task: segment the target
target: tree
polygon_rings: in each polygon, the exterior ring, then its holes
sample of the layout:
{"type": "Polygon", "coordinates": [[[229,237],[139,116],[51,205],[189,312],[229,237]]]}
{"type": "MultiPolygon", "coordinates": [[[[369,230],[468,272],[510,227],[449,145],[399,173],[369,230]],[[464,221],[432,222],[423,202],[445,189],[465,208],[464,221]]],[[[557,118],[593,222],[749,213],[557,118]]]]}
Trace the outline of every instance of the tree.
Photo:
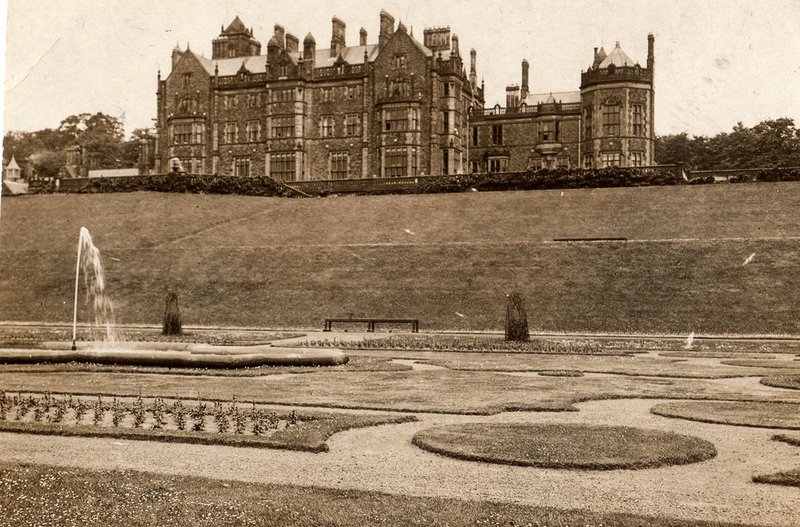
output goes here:
{"type": "Polygon", "coordinates": [[[85,113],[69,116],[61,121],[58,131],[70,140],[72,144],[78,144],[83,147],[90,153],[98,156],[100,168],[118,168],[124,165],[123,156],[123,149],[124,129],[121,121],[115,117],[99,112],[95,114],[85,113]]]}
{"type": "Polygon", "coordinates": [[[121,158],[123,165],[128,167],[137,166],[139,161],[139,153],[142,141],[150,141],[155,139],[155,131],[151,128],[137,128],[132,133],[130,139],[124,142],[121,149],[121,158]]]}
{"type": "Polygon", "coordinates": [[[181,318],[178,301],[177,289],[170,289],[167,294],[165,305],[165,310],[163,319],[162,332],[165,335],[180,335],[182,332],[182,327],[181,318]]]}
{"type": "Polygon", "coordinates": [[[702,136],[692,137],[685,133],[657,137],[655,146],[657,162],[664,164],[684,163],[696,170],[721,168],[800,167],[800,133],[791,117],[772,120],[765,120],[750,129],[740,122],[728,133],[720,133],[710,138],[702,136]]]}
{"type": "Polygon", "coordinates": [[[523,342],[529,340],[528,322],[523,299],[517,291],[509,295],[508,294],[505,323],[505,340],[510,341],[523,342]]]}

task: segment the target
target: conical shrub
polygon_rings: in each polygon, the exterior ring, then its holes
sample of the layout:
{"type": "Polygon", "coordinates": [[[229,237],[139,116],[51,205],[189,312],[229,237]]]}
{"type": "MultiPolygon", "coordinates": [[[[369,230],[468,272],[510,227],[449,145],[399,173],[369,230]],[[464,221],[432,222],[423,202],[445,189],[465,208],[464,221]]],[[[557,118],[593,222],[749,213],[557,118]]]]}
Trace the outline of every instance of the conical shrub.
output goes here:
{"type": "Polygon", "coordinates": [[[162,333],[165,335],[180,335],[182,332],[182,326],[178,298],[178,292],[174,289],[170,289],[166,297],[166,302],[163,323],[162,333]]]}
{"type": "Polygon", "coordinates": [[[519,293],[515,292],[508,296],[505,323],[505,341],[523,342],[529,340],[529,333],[527,315],[522,297],[519,293]]]}

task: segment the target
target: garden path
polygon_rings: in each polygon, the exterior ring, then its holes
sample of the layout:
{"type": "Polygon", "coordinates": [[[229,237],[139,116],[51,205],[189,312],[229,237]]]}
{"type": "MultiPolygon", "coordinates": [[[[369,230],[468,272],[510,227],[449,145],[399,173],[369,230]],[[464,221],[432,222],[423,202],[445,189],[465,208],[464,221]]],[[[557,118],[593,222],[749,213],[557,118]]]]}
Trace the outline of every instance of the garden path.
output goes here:
{"type": "Polygon", "coordinates": [[[669,419],[651,414],[648,409],[664,400],[625,399],[578,403],[579,412],[509,412],[491,416],[420,415],[417,422],[352,430],[335,435],[328,441],[332,451],[324,454],[245,448],[10,434],[0,434],[0,457],[4,460],[101,469],[127,469],[234,480],[383,491],[396,494],[494,500],[571,509],[587,508],[600,512],[619,512],[788,526],[800,526],[800,498],[796,489],[751,483],[751,475],[778,472],[800,464],[800,449],[769,439],[775,431],[669,419]],[[434,425],[467,422],[582,423],[633,426],[694,435],[715,444],[719,455],[708,461],[689,465],[640,470],[621,470],[592,472],[505,466],[461,461],[422,451],[410,443],[414,432],[434,425]]]}

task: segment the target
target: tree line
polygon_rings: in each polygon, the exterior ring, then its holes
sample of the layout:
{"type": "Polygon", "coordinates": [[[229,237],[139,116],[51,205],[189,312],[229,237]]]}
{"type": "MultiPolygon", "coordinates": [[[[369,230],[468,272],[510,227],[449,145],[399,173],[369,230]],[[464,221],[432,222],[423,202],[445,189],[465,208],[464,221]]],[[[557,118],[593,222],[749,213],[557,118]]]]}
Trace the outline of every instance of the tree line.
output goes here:
{"type": "Polygon", "coordinates": [[[712,137],[700,136],[692,136],[687,133],[659,136],[655,139],[655,158],[659,164],[668,164],[683,163],[695,170],[746,168],[765,168],[800,167],[800,133],[791,117],[771,120],[765,120],[749,129],[740,122],[729,132],[720,133],[712,137]]]}
{"type": "Polygon", "coordinates": [[[9,131],[5,134],[3,140],[3,159],[6,164],[13,154],[19,163],[29,160],[37,174],[44,177],[57,177],[61,168],[66,164],[66,149],[77,145],[86,148],[87,152],[95,156],[101,169],[134,167],[138,164],[139,146],[141,140],[153,137],[152,129],[145,128],[135,129],[129,139],[125,140],[123,125],[120,119],[100,112],[94,114],[84,113],[69,116],[62,120],[57,128],[48,128],[32,132],[9,131]]]}

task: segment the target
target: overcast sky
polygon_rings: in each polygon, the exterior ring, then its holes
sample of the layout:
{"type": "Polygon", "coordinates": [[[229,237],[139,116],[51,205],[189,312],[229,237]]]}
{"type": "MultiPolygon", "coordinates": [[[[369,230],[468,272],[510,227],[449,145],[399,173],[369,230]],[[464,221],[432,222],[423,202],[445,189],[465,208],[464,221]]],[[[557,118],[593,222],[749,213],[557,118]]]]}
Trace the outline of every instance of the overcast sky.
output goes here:
{"type": "Polygon", "coordinates": [[[739,120],[750,126],[766,118],[791,117],[800,125],[800,0],[699,1],[477,0],[288,1],[242,0],[200,2],[188,0],[7,0],[4,130],[34,130],[56,126],[68,114],[100,111],[122,118],[127,132],[151,125],[156,112],[156,77],[159,67],[165,77],[170,71],[170,51],[177,43],[210,57],[212,39],[238,14],[265,47],[276,22],[301,39],[311,31],[320,47],[328,47],[331,34],[330,19],[335,14],[347,23],[347,44],[357,44],[359,27],[367,28],[370,43],[376,42],[381,6],[409,27],[420,41],[424,27],[449,25],[460,38],[461,51],[467,61],[470,47],[478,51],[478,75],[486,80],[488,106],[504,102],[505,85],[520,82],[520,62],[526,57],[531,64],[531,89],[535,92],[579,90],[580,72],[591,64],[593,47],[603,45],[609,52],[618,40],[630,57],[645,65],[648,32],[656,36],[656,132],[662,134],[686,132],[709,135],[728,130],[739,120]]]}

